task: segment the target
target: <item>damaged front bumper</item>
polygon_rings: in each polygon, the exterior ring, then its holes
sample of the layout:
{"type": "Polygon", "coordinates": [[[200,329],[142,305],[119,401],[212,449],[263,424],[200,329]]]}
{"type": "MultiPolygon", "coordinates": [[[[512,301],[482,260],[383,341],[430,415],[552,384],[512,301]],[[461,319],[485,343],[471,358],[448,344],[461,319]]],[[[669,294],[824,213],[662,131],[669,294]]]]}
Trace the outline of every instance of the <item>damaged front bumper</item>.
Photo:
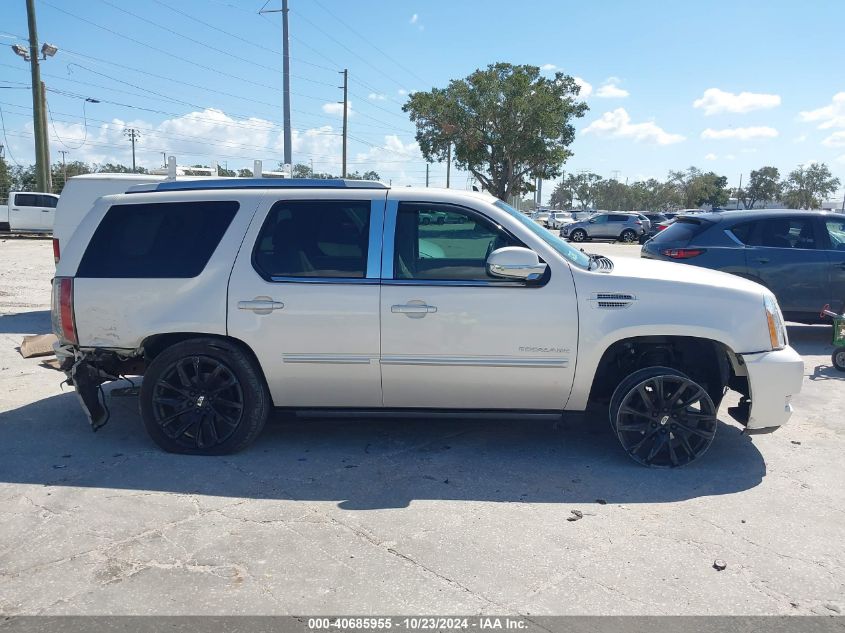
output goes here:
{"type": "Polygon", "coordinates": [[[729,411],[732,416],[746,427],[749,433],[768,433],[787,423],[793,412],[792,398],[800,392],[803,383],[804,363],[800,356],[793,348],[787,346],[779,350],[738,356],[734,365],[734,374],[747,379],[747,393],[738,407],[732,407],[729,411]]]}
{"type": "Polygon", "coordinates": [[[67,384],[74,387],[81,406],[89,420],[92,430],[96,431],[109,421],[109,412],[101,385],[107,382],[119,380],[121,376],[128,374],[143,374],[143,369],[137,371],[139,359],[136,354],[124,350],[92,349],[82,349],[56,343],[54,348],[61,370],[65,372],[67,384]]]}

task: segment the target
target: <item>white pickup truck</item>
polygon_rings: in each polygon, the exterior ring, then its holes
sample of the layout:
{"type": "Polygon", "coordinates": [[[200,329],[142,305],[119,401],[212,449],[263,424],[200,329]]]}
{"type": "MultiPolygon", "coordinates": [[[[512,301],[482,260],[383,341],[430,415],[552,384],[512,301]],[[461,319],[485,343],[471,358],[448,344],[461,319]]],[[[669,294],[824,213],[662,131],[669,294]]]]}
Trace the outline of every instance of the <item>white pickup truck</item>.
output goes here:
{"type": "Polygon", "coordinates": [[[6,231],[28,233],[51,233],[53,228],[56,207],[59,199],[58,195],[48,193],[32,192],[10,192],[7,205],[0,205],[0,231],[6,231]]]}
{"type": "Polygon", "coordinates": [[[63,248],[54,279],[52,312],[57,355],[95,429],[109,419],[100,385],[124,375],[143,375],[139,404],[147,432],[163,450],[194,454],[224,454],[243,449],[258,436],[273,407],[362,416],[508,416],[514,420],[584,411],[590,403],[602,406],[625,453],[641,464],[670,468],[693,462],[708,449],[719,426],[718,409],[728,388],[740,393],[739,405],[729,411],[748,431],[769,432],[787,422],[803,380],[804,362],[790,346],[778,302],[764,286],[728,274],[673,263],[590,255],[570,245],[508,205],[483,194],[434,189],[392,188],[373,182],[334,180],[211,179],[147,184],[97,200],[63,248]],[[444,212],[451,220],[440,224],[420,221],[444,212]]]}

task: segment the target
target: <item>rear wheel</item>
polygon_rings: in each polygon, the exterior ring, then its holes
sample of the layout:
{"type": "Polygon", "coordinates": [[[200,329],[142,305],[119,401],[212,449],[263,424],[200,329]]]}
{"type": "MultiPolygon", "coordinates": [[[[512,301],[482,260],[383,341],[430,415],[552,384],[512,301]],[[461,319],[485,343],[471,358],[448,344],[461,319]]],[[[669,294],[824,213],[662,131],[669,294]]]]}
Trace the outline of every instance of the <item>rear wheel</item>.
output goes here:
{"type": "Polygon", "coordinates": [[[633,460],[647,466],[672,468],[686,465],[701,457],[712,444],[718,425],[716,406],[704,388],[683,373],[668,367],[651,367],[635,371],[620,383],[612,396],[609,410],[611,424],[623,448],[633,460]]]}
{"type": "Polygon", "coordinates": [[[576,229],[570,234],[570,239],[574,242],[582,242],[586,240],[587,236],[586,232],[582,229],[576,229]]]}
{"type": "Polygon", "coordinates": [[[630,229],[627,229],[622,232],[620,236],[620,240],[625,243],[634,243],[637,239],[636,232],[630,229]]]}
{"type": "Polygon", "coordinates": [[[152,439],[165,451],[184,454],[217,455],[234,453],[248,446],[260,433],[269,415],[272,402],[263,380],[251,357],[235,344],[224,340],[206,338],[184,341],[166,349],[153,360],[145,373],[140,396],[141,412],[145,426],[152,439]]]}
{"type": "Polygon", "coordinates": [[[837,370],[841,371],[845,371],[845,347],[836,348],[832,355],[832,361],[833,365],[837,370]]]}

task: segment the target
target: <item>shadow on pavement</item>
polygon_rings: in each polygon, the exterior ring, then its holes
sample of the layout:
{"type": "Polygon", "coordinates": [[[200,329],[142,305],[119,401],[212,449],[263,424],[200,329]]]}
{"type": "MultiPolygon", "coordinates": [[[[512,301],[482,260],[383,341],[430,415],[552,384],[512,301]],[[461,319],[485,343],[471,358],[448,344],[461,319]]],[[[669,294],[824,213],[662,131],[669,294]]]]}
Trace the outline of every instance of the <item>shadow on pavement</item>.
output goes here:
{"type": "Polygon", "coordinates": [[[25,334],[39,334],[48,333],[52,331],[51,317],[50,310],[35,310],[37,311],[20,312],[12,314],[0,315],[0,333],[5,334],[12,334],[16,333],[25,334]]]}
{"type": "Polygon", "coordinates": [[[830,355],[833,349],[832,342],[832,326],[828,324],[811,325],[797,324],[787,324],[787,330],[789,339],[789,343],[800,355],[830,355]]]}
{"type": "Polygon", "coordinates": [[[741,435],[737,427],[721,424],[713,445],[700,462],[678,470],[650,470],[637,465],[622,452],[606,421],[589,415],[577,416],[561,423],[500,421],[422,420],[274,419],[253,446],[238,455],[223,457],[193,457],[165,454],[152,444],[142,427],[136,398],[108,398],[112,419],[106,427],[93,435],[73,393],[68,392],[0,414],[0,483],[10,483],[156,491],[242,498],[333,501],[345,509],[403,508],[412,501],[429,499],[541,503],[594,502],[599,499],[612,503],[659,503],[740,492],[758,485],[766,474],[765,461],[748,436],[741,435]]]}

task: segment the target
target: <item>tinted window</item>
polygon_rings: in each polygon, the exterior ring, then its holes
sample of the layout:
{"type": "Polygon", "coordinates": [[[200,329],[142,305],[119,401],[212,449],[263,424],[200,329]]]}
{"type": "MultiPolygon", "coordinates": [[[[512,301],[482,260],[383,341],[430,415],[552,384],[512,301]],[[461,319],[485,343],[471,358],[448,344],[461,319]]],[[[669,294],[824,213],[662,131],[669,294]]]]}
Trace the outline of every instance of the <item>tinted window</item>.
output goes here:
{"type": "Polygon", "coordinates": [[[834,250],[841,251],[845,251],[845,218],[840,219],[828,219],[826,222],[826,227],[830,241],[830,247],[834,250]]]}
{"type": "Polygon", "coordinates": [[[609,216],[609,222],[625,222],[629,220],[629,219],[633,219],[633,216],[629,216],[620,214],[614,214],[609,216]]]}
{"type": "Polygon", "coordinates": [[[15,196],[15,206],[27,206],[31,207],[40,206],[39,203],[40,196],[36,194],[21,193],[15,196]]]}
{"type": "Polygon", "coordinates": [[[736,225],[728,230],[742,243],[747,245],[750,241],[751,234],[754,226],[754,222],[748,222],[736,225]]]}
{"type": "Polygon", "coordinates": [[[783,217],[785,218],[773,218],[757,221],[751,240],[751,244],[758,246],[781,248],[814,249],[818,248],[816,241],[812,218],[783,217]]]}
{"type": "Polygon", "coordinates": [[[652,243],[667,243],[669,242],[686,244],[705,228],[697,221],[685,219],[676,219],[677,220],[663,230],[657,233],[652,239],[652,243]]]}
{"type": "Polygon", "coordinates": [[[427,205],[423,203],[401,203],[398,210],[394,254],[394,277],[398,279],[502,281],[487,274],[486,261],[489,254],[495,250],[508,246],[520,246],[520,242],[485,219],[473,213],[444,205],[427,205]],[[426,215],[447,212],[452,219],[449,223],[435,224],[422,222],[426,215]]]}
{"type": "Polygon", "coordinates": [[[369,241],[370,201],[300,200],[296,201],[279,201],[273,205],[257,239],[253,260],[256,270],[266,278],[283,277],[360,278],[366,277],[369,241]]]}
{"type": "Polygon", "coordinates": [[[209,201],[207,202],[161,203],[112,206],[106,214],[88,244],[77,273],[77,277],[106,278],[192,278],[201,273],[221,239],[240,205],[233,201],[209,201]]]}
{"type": "Polygon", "coordinates": [[[588,219],[595,222],[593,223],[605,223],[609,220],[607,215],[596,215],[591,217],[588,219]]]}

